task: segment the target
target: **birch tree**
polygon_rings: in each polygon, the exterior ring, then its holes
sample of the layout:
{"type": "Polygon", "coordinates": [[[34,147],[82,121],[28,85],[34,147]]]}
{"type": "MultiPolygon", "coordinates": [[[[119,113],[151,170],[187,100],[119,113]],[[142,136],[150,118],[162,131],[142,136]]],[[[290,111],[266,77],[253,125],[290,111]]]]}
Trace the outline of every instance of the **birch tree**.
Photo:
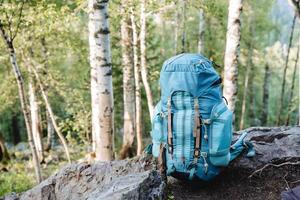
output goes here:
{"type": "Polygon", "coordinates": [[[293,20],[291,30],[289,41],[289,43],[287,55],[286,57],[285,64],[283,72],[283,76],[281,88],[280,99],[279,106],[279,110],[277,118],[277,123],[275,124],[279,125],[280,124],[282,119],[282,115],[284,104],[285,85],[286,83],[286,75],[288,66],[289,58],[290,51],[292,43],[294,30],[295,29],[296,15],[295,13],[293,20]]]}
{"type": "Polygon", "coordinates": [[[201,52],[203,55],[204,51],[204,40],[205,26],[205,22],[204,13],[203,9],[200,9],[199,14],[199,29],[198,44],[198,51],[199,55],[201,52]]]}
{"type": "Polygon", "coordinates": [[[182,0],[182,18],[181,23],[182,21],[182,28],[181,26],[182,30],[180,31],[182,31],[181,40],[181,53],[187,52],[186,51],[186,12],[187,2],[186,0],[182,0]]]}
{"type": "Polygon", "coordinates": [[[133,40],[133,50],[134,66],[134,70],[135,90],[135,111],[136,109],[135,118],[136,126],[137,146],[137,155],[141,155],[143,150],[143,145],[142,126],[142,105],[141,92],[141,88],[140,81],[141,83],[140,71],[140,67],[138,59],[138,37],[135,19],[134,13],[131,13],[132,36],[133,40]]]}
{"type": "Polygon", "coordinates": [[[40,130],[40,126],[39,107],[37,98],[36,93],[36,87],[32,77],[29,77],[29,92],[28,90],[29,96],[29,101],[31,117],[31,123],[33,138],[37,151],[39,162],[42,162],[44,158],[43,155],[43,147],[41,134],[40,130]]]}
{"type": "Polygon", "coordinates": [[[134,89],[135,85],[134,78],[134,66],[132,57],[132,47],[131,38],[132,32],[130,26],[130,16],[127,8],[129,1],[127,0],[122,0],[121,11],[122,16],[121,23],[121,38],[122,54],[123,76],[123,95],[124,111],[123,118],[124,122],[123,127],[123,142],[121,151],[120,155],[121,159],[129,156],[130,152],[134,152],[132,151],[135,135],[135,93],[134,89]]]}
{"type": "MultiPolygon", "coordinates": [[[[46,145],[45,150],[49,150],[53,147],[55,138],[54,135],[54,129],[51,118],[49,113],[46,108],[46,114],[47,132],[47,141],[46,145]]],[[[49,54],[47,46],[45,37],[42,37],[40,41],[41,45],[42,54],[44,66],[44,73],[47,77],[49,65],[48,64],[48,54],[49,54]]],[[[45,92],[47,95],[47,90],[45,87],[45,92]]]]}
{"type": "Polygon", "coordinates": [[[294,95],[295,80],[296,78],[298,65],[299,55],[300,44],[298,44],[297,53],[294,67],[293,72],[292,82],[291,86],[290,91],[288,102],[288,112],[287,117],[285,123],[286,126],[289,125],[290,121],[291,114],[293,110],[292,109],[292,103],[294,95]]]}
{"type": "MultiPolygon", "coordinates": [[[[244,120],[245,116],[247,99],[249,83],[249,76],[253,75],[252,74],[251,72],[253,71],[253,61],[252,63],[253,55],[253,39],[252,39],[254,35],[254,26],[252,22],[253,20],[251,17],[250,22],[250,26],[249,30],[250,34],[250,40],[248,46],[248,52],[249,52],[247,56],[248,58],[246,69],[246,73],[245,76],[243,94],[242,105],[239,129],[242,130],[244,127],[244,120]]],[[[253,85],[249,85],[252,87],[253,87],[253,85]]],[[[253,83],[253,80],[252,81],[253,83]]]]}
{"type": "Polygon", "coordinates": [[[89,20],[89,36],[90,58],[89,56],[91,71],[91,94],[92,102],[91,100],[92,110],[92,134],[93,148],[96,154],[96,160],[108,161],[113,159],[113,137],[114,133],[113,122],[113,108],[114,110],[113,101],[112,74],[111,54],[108,17],[108,0],[104,1],[94,0],[88,0],[89,20]]]}
{"type": "Polygon", "coordinates": [[[33,64],[28,55],[26,62],[27,61],[30,71],[31,72],[34,74],[36,80],[39,87],[46,106],[46,108],[56,133],[61,141],[62,144],[64,149],[69,163],[71,162],[70,154],[69,151],[66,140],[65,139],[58,126],[56,121],[56,117],[53,112],[52,108],[48,99],[48,97],[45,91],[44,86],[36,70],[33,65],[38,65],[35,63],[33,64]]]}
{"type": "MultiPolygon", "coordinates": [[[[11,64],[16,80],[18,87],[18,92],[21,105],[21,107],[24,117],[26,129],[27,133],[28,141],[31,151],[33,159],[33,163],[35,171],[37,182],[41,182],[42,180],[40,164],[38,158],[36,149],[35,145],[33,141],[33,137],[32,133],[30,115],[29,106],[24,86],[24,82],[23,77],[18,64],[15,49],[13,43],[14,40],[17,35],[18,31],[17,27],[16,29],[14,33],[11,32],[12,28],[11,27],[11,23],[9,23],[8,31],[9,30],[10,30],[8,35],[4,27],[2,20],[0,18],[0,34],[3,40],[6,45],[9,55],[11,64]]],[[[20,15],[17,26],[18,28],[20,24],[20,19],[22,15],[22,11],[24,3],[22,3],[22,6],[20,10],[20,15]]]]}
{"type": "Polygon", "coordinates": [[[147,52],[146,45],[146,18],[145,7],[146,1],[144,0],[140,0],[140,25],[140,42],[141,62],[141,74],[142,80],[145,90],[147,99],[148,107],[150,115],[151,120],[152,120],[154,107],[153,98],[153,97],[150,85],[147,78],[148,74],[146,52],[147,52]]]}
{"type": "Polygon", "coordinates": [[[242,12],[242,0],[230,0],[229,2],[228,15],[228,19],[226,39],[226,45],[224,63],[224,84],[223,93],[225,97],[226,97],[228,101],[228,105],[229,109],[233,112],[235,111],[235,105],[237,97],[237,86],[238,64],[238,60],[240,40],[240,35],[241,23],[240,16],[242,12]]]}

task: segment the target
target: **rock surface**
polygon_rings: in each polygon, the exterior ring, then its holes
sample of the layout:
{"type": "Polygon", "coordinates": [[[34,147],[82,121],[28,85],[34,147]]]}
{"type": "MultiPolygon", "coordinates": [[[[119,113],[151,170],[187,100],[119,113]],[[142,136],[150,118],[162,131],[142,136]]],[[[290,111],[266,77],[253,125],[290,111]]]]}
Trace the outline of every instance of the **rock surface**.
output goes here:
{"type": "Polygon", "coordinates": [[[174,199],[184,200],[189,199],[226,200],[273,200],[280,199],[281,192],[300,185],[300,127],[254,128],[243,130],[248,132],[246,139],[251,141],[254,145],[256,150],[256,156],[252,159],[242,156],[235,160],[222,174],[210,183],[196,182],[191,183],[177,180],[173,178],[168,179],[169,196],[174,199]],[[281,164],[286,163],[279,167],[270,166],[273,164],[281,164]],[[267,165],[269,165],[256,173],[253,172],[262,168],[267,165]],[[289,163],[298,163],[297,165],[287,164],[289,163]],[[249,177],[252,173],[253,177],[249,177]]]}
{"type": "Polygon", "coordinates": [[[57,173],[30,190],[20,195],[12,194],[3,198],[6,200],[18,200],[74,200],[80,199],[91,200],[95,200],[138,199],[163,199],[165,192],[165,184],[162,180],[160,175],[154,168],[152,157],[148,157],[134,158],[135,159],[107,162],[99,162],[90,165],[85,163],[68,165],[62,169],[57,173]]]}
{"type": "Polygon", "coordinates": [[[159,173],[155,169],[154,160],[150,157],[135,158],[128,160],[115,161],[107,163],[83,164],[72,164],[65,167],[57,173],[32,189],[20,195],[13,194],[3,199],[20,199],[24,200],[35,199],[47,199],[51,200],[70,199],[87,199],[91,200],[102,199],[161,199],[165,198],[170,199],[185,199],[230,200],[235,199],[254,200],[271,200],[280,199],[280,192],[296,186],[300,184],[300,127],[291,127],[263,128],[259,128],[252,128],[244,130],[248,132],[246,139],[252,141],[255,147],[257,154],[254,158],[249,158],[242,156],[237,159],[227,168],[213,181],[209,183],[180,181],[171,177],[168,178],[167,195],[165,195],[166,188],[159,173]],[[261,168],[267,166],[256,173],[252,173],[261,168]],[[271,166],[281,164],[281,166],[271,166]],[[248,177],[252,174],[251,178],[248,177]]]}

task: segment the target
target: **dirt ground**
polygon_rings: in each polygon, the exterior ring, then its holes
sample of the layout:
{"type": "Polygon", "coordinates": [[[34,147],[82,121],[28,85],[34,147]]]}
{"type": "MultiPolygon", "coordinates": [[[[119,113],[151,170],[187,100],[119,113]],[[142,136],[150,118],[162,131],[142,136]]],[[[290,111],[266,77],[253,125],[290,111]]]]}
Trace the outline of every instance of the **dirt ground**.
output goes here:
{"type": "Polygon", "coordinates": [[[300,185],[300,166],[286,166],[279,168],[269,167],[260,174],[262,175],[257,174],[251,178],[247,177],[253,172],[247,171],[225,171],[218,177],[210,183],[196,182],[184,182],[171,177],[168,180],[168,199],[183,200],[199,200],[203,199],[208,200],[274,200],[281,199],[280,196],[281,192],[294,187],[300,185]]]}

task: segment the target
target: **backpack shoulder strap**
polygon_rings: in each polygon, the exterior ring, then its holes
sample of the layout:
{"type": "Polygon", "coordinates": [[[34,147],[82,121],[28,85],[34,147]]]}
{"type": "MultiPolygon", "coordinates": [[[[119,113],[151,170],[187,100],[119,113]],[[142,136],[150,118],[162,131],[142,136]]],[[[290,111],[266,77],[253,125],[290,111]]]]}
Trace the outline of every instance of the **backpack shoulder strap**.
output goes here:
{"type": "Polygon", "coordinates": [[[168,114],[167,116],[168,120],[167,125],[168,126],[167,130],[168,134],[168,147],[169,153],[170,153],[172,157],[173,155],[173,142],[172,127],[172,120],[171,105],[171,97],[168,98],[167,106],[168,112],[167,110],[168,114]]]}

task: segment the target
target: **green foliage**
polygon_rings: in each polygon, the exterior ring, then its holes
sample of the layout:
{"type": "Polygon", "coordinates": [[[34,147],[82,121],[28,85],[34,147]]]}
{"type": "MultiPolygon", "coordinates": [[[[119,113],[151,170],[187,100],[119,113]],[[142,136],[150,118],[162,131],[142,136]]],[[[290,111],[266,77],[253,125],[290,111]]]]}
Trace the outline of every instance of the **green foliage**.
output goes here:
{"type": "Polygon", "coordinates": [[[8,193],[14,192],[19,193],[29,189],[34,185],[34,179],[35,179],[33,175],[30,176],[26,171],[21,171],[19,172],[1,172],[0,175],[0,196],[2,196],[8,193]]]}
{"type": "MultiPolygon", "coordinates": [[[[29,75],[24,61],[28,58],[34,60],[39,74],[46,88],[49,100],[59,123],[59,127],[71,145],[82,144],[89,144],[91,135],[91,110],[89,85],[90,81],[88,38],[88,12],[85,0],[67,1],[49,0],[27,1],[23,4],[17,0],[11,1],[5,0],[0,5],[0,18],[3,22],[7,31],[10,22],[12,28],[10,34],[17,33],[14,43],[16,50],[18,63],[24,76],[26,91],[29,75]],[[22,8],[21,19],[18,14],[22,8]]],[[[262,108],[262,88],[264,76],[264,67],[267,61],[270,65],[271,75],[268,125],[273,126],[276,120],[279,95],[288,40],[292,15],[287,5],[274,0],[255,0],[253,1],[244,1],[242,20],[238,83],[238,97],[236,115],[237,123],[240,119],[246,69],[251,65],[253,71],[251,83],[256,93],[247,95],[245,126],[262,125],[259,120],[262,108]],[[254,110],[256,114],[255,119],[251,118],[249,113],[254,110]],[[249,57],[250,45],[253,50],[252,57],[249,57]],[[250,98],[254,99],[254,103],[250,105],[250,98]]],[[[156,104],[160,96],[159,79],[160,69],[164,61],[175,54],[174,48],[175,44],[176,13],[180,10],[180,1],[162,0],[152,0],[147,2],[146,10],[147,14],[147,57],[150,83],[156,104]]],[[[222,77],[227,25],[228,1],[218,0],[188,0],[186,15],[186,39],[188,52],[197,52],[199,17],[199,8],[203,9],[205,17],[205,28],[204,55],[222,67],[216,69],[222,77]]],[[[8,142],[12,142],[12,131],[11,122],[12,116],[18,116],[22,138],[25,139],[25,130],[18,97],[16,83],[5,46],[1,37],[0,47],[0,130],[8,142]]],[[[123,103],[122,68],[120,36],[120,22],[122,17],[120,13],[120,0],[110,1],[109,7],[113,73],[115,130],[115,145],[117,150],[121,146],[122,140],[123,116],[123,103]]],[[[294,43],[292,48],[287,76],[287,90],[286,97],[290,92],[291,78],[296,55],[296,44],[300,29],[296,26],[294,43]]],[[[143,131],[145,138],[149,138],[149,133],[151,128],[145,93],[142,89],[143,131]]],[[[135,15],[138,32],[140,27],[139,22],[140,5],[138,0],[132,0],[127,6],[126,15],[132,8],[135,15]]],[[[296,123],[299,88],[296,84],[292,108],[292,124],[296,123]]],[[[45,106],[38,92],[42,121],[43,133],[46,133],[46,127],[45,106]]],[[[180,35],[182,31],[179,31],[178,44],[180,49],[180,35]]],[[[285,109],[282,115],[288,115],[285,109]]],[[[298,74],[295,83],[299,81],[298,74]]],[[[285,98],[285,105],[289,102],[285,98]]]]}

